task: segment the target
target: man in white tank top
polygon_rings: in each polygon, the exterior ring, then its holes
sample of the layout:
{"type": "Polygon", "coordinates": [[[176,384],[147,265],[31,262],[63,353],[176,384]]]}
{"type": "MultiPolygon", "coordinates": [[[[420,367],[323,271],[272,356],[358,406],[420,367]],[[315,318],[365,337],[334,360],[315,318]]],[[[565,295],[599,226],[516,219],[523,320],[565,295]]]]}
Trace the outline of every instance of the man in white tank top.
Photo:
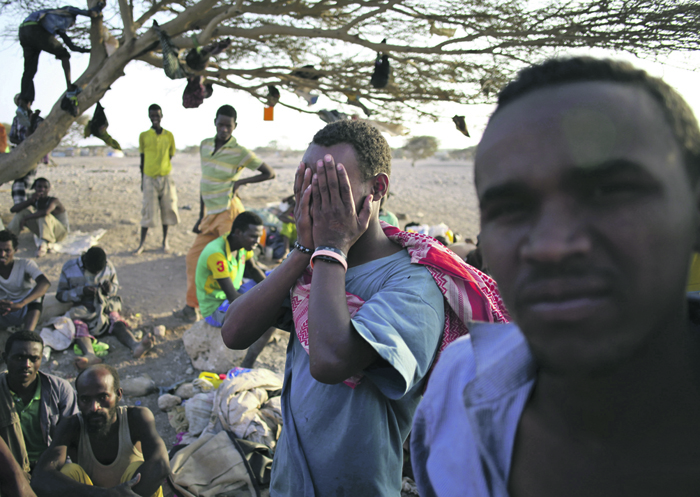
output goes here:
{"type": "Polygon", "coordinates": [[[117,372],[110,365],[98,364],[86,369],[75,379],[80,413],[68,418],[57,427],[57,433],[51,446],[38,461],[32,480],[32,486],[39,497],[45,496],[68,495],[76,497],[103,495],[96,487],[104,489],[104,496],[163,496],[161,484],[170,472],[168,455],[165,445],[157,432],[153,414],[146,407],[125,407],[117,405],[123,396],[117,372]],[[73,463],[66,464],[67,455],[73,463]]]}

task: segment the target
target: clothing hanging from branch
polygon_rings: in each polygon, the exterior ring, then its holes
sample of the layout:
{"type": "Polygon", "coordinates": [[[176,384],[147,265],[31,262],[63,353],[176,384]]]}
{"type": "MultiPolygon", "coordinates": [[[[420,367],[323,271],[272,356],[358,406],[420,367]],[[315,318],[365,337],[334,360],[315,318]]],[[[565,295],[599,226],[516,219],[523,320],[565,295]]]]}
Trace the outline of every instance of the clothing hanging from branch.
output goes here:
{"type": "MultiPolygon", "coordinates": [[[[386,53],[377,53],[374,70],[370,82],[373,87],[378,89],[385,88],[389,82],[390,72],[390,64],[388,56],[386,53]]],[[[386,38],[380,43],[385,44],[386,42],[386,38]]]]}
{"type": "Polygon", "coordinates": [[[162,50],[163,62],[163,67],[166,74],[170,79],[180,79],[185,78],[189,75],[182,65],[179,59],[179,50],[172,43],[168,34],[163,31],[155,20],[153,22],[153,29],[155,29],[159,37],[162,50]]]}

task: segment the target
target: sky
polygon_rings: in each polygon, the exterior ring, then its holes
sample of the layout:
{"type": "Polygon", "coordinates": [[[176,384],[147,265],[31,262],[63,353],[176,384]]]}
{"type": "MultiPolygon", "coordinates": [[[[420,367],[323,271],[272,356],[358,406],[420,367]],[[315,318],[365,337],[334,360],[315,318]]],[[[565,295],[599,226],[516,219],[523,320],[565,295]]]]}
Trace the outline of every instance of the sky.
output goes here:
{"type": "MultiPolygon", "coordinates": [[[[213,96],[196,109],[185,109],[182,105],[182,94],[187,80],[169,80],[162,71],[138,60],[126,66],[125,75],[116,81],[101,101],[110,123],[109,132],[125,148],[137,146],[139,133],[150,128],[147,109],[150,104],[157,103],[163,110],[162,126],[173,132],[178,149],[199,144],[201,140],[215,135],[214,117],[219,105],[232,104],[238,112],[238,126],[234,135],[242,145],[252,149],[275,141],[280,149],[304,150],[315,132],[325,125],[317,115],[303,113],[277,105],[274,109],[274,122],[263,121],[263,104],[242,92],[225,88],[215,87],[213,96]]],[[[410,136],[430,135],[439,138],[441,149],[460,149],[477,145],[494,105],[464,105],[445,103],[437,109],[445,117],[438,122],[402,122],[410,131],[410,136]],[[467,138],[457,130],[451,120],[452,115],[464,115],[472,138],[467,138]]],[[[700,67],[700,54],[675,54],[657,61],[643,60],[627,54],[616,54],[601,50],[586,50],[585,54],[625,59],[655,75],[661,77],[680,92],[700,117],[700,71],[692,70],[700,67]]],[[[23,68],[22,50],[17,39],[0,38],[0,67],[4,68],[0,83],[0,122],[11,123],[15,110],[12,97],[19,92],[23,68]]],[[[37,74],[34,79],[37,95],[33,108],[43,110],[45,116],[66,88],[60,62],[50,54],[42,53],[37,74]]],[[[351,114],[360,109],[348,106],[339,106],[322,96],[310,110],[335,109],[351,114]]],[[[71,64],[74,81],[87,67],[89,55],[72,53],[71,64]]],[[[283,98],[296,107],[306,106],[306,102],[289,92],[283,92],[283,98]]],[[[402,147],[408,138],[385,136],[393,148],[402,147]]],[[[82,145],[101,144],[95,137],[82,141],[82,145]]],[[[0,28],[4,28],[11,20],[4,16],[0,28]]],[[[559,55],[577,55],[562,51],[559,55]]],[[[92,108],[86,113],[92,116],[92,108]]]]}

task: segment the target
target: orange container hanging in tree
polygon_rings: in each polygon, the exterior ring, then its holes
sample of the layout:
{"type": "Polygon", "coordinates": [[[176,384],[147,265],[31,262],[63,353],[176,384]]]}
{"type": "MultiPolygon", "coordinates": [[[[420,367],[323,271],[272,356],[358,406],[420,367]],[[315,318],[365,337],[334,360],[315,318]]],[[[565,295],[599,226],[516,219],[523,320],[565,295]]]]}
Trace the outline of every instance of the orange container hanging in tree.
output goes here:
{"type": "Polygon", "coordinates": [[[264,110],[264,121],[273,121],[274,119],[274,107],[270,106],[271,107],[265,107],[264,110]]]}

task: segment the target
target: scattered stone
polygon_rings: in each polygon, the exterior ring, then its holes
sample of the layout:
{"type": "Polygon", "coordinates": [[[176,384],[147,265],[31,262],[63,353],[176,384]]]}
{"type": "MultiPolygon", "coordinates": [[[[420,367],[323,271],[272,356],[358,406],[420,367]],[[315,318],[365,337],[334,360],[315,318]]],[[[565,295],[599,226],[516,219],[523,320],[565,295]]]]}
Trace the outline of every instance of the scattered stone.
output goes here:
{"type": "Polygon", "coordinates": [[[161,338],[165,337],[166,331],[166,329],[164,325],[159,325],[154,327],[153,332],[153,333],[156,337],[161,338]]]}
{"type": "Polygon", "coordinates": [[[133,334],[136,341],[141,341],[143,338],[143,331],[141,330],[136,330],[131,333],[133,334]]]}
{"type": "Polygon", "coordinates": [[[180,405],[183,399],[175,395],[168,394],[164,394],[158,398],[158,406],[162,411],[166,412],[180,405]]]}
{"type": "Polygon", "coordinates": [[[188,399],[194,396],[195,392],[194,391],[193,382],[184,383],[177,388],[174,394],[182,399],[188,399]]]}
{"type": "Polygon", "coordinates": [[[204,320],[200,320],[192,325],[183,335],[183,343],[188,354],[192,362],[193,367],[202,371],[208,371],[218,373],[226,373],[233,367],[239,364],[246,354],[246,350],[233,350],[229,349],[225,346],[221,337],[221,329],[209,325],[204,320]]]}
{"type": "Polygon", "coordinates": [[[192,375],[194,372],[194,370],[191,366],[187,368],[185,372],[186,372],[187,375],[192,375]]]}
{"type": "Polygon", "coordinates": [[[121,386],[125,395],[131,397],[136,397],[145,396],[157,390],[155,383],[148,375],[145,374],[140,376],[132,378],[126,378],[121,381],[121,386]]]}

